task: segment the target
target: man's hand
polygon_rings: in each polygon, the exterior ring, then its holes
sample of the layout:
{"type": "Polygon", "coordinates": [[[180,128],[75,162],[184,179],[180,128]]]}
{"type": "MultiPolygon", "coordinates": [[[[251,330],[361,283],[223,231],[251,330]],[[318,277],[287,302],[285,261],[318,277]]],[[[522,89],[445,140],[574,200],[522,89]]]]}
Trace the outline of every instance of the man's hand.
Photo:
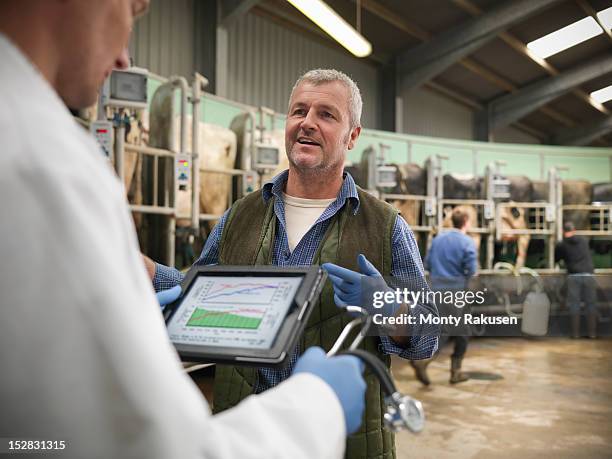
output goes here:
{"type": "Polygon", "coordinates": [[[362,253],[358,257],[358,263],[361,273],[356,272],[331,263],[325,263],[322,266],[327,272],[334,289],[334,300],[337,306],[341,307],[352,306],[360,306],[367,310],[371,313],[375,311],[387,315],[392,315],[399,306],[395,304],[385,304],[383,308],[378,309],[373,307],[374,292],[385,292],[390,290],[381,274],[366,258],[362,253]]]}
{"type": "Polygon", "coordinates": [[[155,262],[145,255],[141,254],[144,263],[148,274],[151,280],[152,281],[155,275],[156,270],[156,266],[155,262]]]}
{"type": "MultiPolygon", "coordinates": [[[[384,302],[384,293],[392,290],[386,283],[380,272],[364,257],[362,253],[358,257],[358,263],[361,274],[330,263],[321,265],[326,271],[334,289],[334,300],[337,306],[341,307],[352,306],[360,306],[367,310],[369,314],[381,314],[386,317],[409,313],[409,309],[406,304],[384,302]],[[374,307],[374,292],[381,292],[379,298],[383,303],[382,307],[374,307]]],[[[406,329],[407,326],[393,328],[386,332],[397,345],[406,346],[410,343],[410,336],[406,329]]]]}
{"type": "Polygon", "coordinates": [[[157,299],[162,309],[168,304],[173,302],[180,296],[182,291],[180,285],[176,285],[176,286],[170,289],[164,290],[157,293],[156,294],[157,299]]]}
{"type": "Polygon", "coordinates": [[[364,365],[357,357],[348,355],[328,358],[320,347],[310,347],[297,361],[293,374],[308,373],[318,376],[332,388],[338,398],[344,414],[347,434],[351,434],[357,431],[361,424],[365,407],[365,393],[366,385],[362,375],[364,365]]]}

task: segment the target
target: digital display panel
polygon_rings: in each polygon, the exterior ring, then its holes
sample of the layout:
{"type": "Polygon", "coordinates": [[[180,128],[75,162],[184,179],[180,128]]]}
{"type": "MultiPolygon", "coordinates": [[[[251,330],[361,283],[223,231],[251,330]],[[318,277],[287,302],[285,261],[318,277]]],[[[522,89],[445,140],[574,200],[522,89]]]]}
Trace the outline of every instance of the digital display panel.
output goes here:
{"type": "Polygon", "coordinates": [[[167,327],[171,341],[176,344],[259,349],[269,349],[273,345],[277,334],[293,302],[295,295],[303,280],[303,276],[287,277],[241,277],[219,276],[198,276],[194,282],[178,309],[173,315],[167,327]]]}

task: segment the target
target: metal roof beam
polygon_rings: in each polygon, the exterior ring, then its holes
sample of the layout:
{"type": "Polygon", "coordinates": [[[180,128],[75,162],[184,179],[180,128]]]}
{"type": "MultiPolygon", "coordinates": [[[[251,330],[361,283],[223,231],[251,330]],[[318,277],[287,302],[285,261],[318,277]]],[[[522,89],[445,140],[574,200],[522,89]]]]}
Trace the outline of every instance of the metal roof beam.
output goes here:
{"type": "MultiPolygon", "coordinates": [[[[433,36],[427,31],[414,24],[409,22],[403,17],[374,0],[362,0],[361,7],[388,23],[421,41],[429,41],[433,36]]],[[[459,64],[496,86],[509,92],[513,92],[518,89],[512,82],[471,59],[466,57],[460,60],[459,64]]],[[[464,96],[449,92],[446,88],[429,81],[426,85],[435,91],[439,92],[447,97],[473,109],[482,109],[482,105],[472,100],[467,100],[464,96]]],[[[576,126],[573,120],[547,107],[542,107],[540,111],[560,123],[570,127],[576,126]]],[[[458,6],[475,16],[482,14],[482,10],[472,4],[467,0],[451,0],[458,6]]],[[[525,126],[517,124],[518,128],[542,140],[546,140],[549,136],[525,126]]],[[[524,43],[508,35],[507,40],[513,41],[514,46],[521,52],[527,49],[524,43]]],[[[502,40],[508,34],[504,32],[499,35],[502,40]]],[[[584,97],[589,98],[588,94],[583,94],[584,97]]],[[[545,65],[546,61],[541,60],[545,65]]],[[[607,113],[604,107],[603,112],[607,113]]],[[[556,69],[553,74],[557,74],[556,69]]]]}
{"type": "MultiPolygon", "coordinates": [[[[407,21],[405,18],[387,8],[383,5],[374,0],[362,0],[361,6],[369,12],[400,30],[416,38],[422,42],[428,41],[432,38],[432,34],[416,25],[407,21]]],[[[485,79],[495,86],[508,91],[512,91],[516,89],[513,84],[501,76],[469,58],[464,58],[458,62],[467,69],[485,79]]]]}
{"type": "Polygon", "coordinates": [[[612,42],[612,33],[602,22],[597,15],[597,13],[590,4],[587,0],[576,0],[576,3],[582,8],[585,13],[593,18],[603,30],[605,35],[607,36],[608,40],[612,42]]]}
{"type": "MultiPolygon", "coordinates": [[[[361,0],[361,7],[365,10],[369,12],[402,31],[422,41],[430,39],[431,35],[430,33],[416,24],[409,22],[405,17],[389,9],[385,6],[375,0],[361,0]]],[[[356,2],[356,0],[351,1],[356,2]]]]}
{"type": "MultiPolygon", "coordinates": [[[[518,52],[527,57],[551,75],[556,75],[560,72],[544,59],[539,57],[530,51],[524,43],[514,36],[507,32],[501,32],[498,37],[518,52]]],[[[586,93],[577,87],[572,92],[578,97],[602,113],[609,114],[610,112],[606,107],[593,99],[586,93]]],[[[450,0],[456,5],[465,11],[475,16],[482,14],[482,10],[468,0],[450,0]]]]}
{"type": "Polygon", "coordinates": [[[441,34],[430,41],[406,51],[400,55],[398,62],[404,88],[416,87],[433,78],[464,57],[470,54],[494,38],[502,30],[560,1],[561,0],[509,0],[485,13],[441,34]]]}
{"type": "Polygon", "coordinates": [[[578,86],[593,79],[606,74],[612,71],[612,55],[605,55],[584,64],[580,64],[575,67],[556,76],[527,85],[514,93],[503,96],[490,102],[487,107],[489,132],[518,120],[578,86]]]}
{"type": "Polygon", "coordinates": [[[230,26],[232,23],[245,14],[253,7],[262,1],[260,0],[226,0],[219,2],[220,8],[220,20],[219,22],[221,26],[226,27],[230,26]]]}
{"type": "Polygon", "coordinates": [[[578,146],[583,145],[588,145],[600,137],[603,136],[612,131],[612,116],[607,116],[594,123],[577,127],[573,129],[561,131],[551,139],[551,143],[558,145],[574,145],[578,146]]]}
{"type": "Polygon", "coordinates": [[[381,129],[393,132],[402,132],[402,126],[400,126],[402,117],[398,111],[403,109],[403,105],[397,91],[397,74],[395,62],[383,65],[379,72],[379,96],[381,100],[379,111],[379,127],[381,129]]]}

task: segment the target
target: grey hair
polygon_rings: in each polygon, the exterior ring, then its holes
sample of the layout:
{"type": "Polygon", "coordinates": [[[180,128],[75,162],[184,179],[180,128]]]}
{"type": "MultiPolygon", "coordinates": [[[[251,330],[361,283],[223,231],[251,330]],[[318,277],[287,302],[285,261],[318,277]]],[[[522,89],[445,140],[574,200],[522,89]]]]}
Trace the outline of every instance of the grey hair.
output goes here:
{"type": "Polygon", "coordinates": [[[350,123],[352,129],[361,125],[360,119],[361,119],[362,108],[363,104],[360,91],[356,83],[343,72],[333,69],[315,69],[307,72],[300,77],[295,83],[291,92],[290,101],[296,89],[301,83],[306,82],[310,83],[316,86],[325,83],[337,81],[341,82],[349,91],[350,95],[349,104],[350,123]]]}

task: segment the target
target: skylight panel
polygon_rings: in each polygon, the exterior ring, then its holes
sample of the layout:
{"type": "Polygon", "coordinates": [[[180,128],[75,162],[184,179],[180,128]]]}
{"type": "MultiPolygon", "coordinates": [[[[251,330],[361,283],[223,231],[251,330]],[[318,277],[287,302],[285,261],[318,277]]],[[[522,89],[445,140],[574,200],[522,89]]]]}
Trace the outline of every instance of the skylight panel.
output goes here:
{"type": "Polygon", "coordinates": [[[540,57],[544,59],[592,38],[603,33],[602,29],[594,18],[589,16],[533,41],[527,44],[528,49],[540,57]]]}
{"type": "Polygon", "coordinates": [[[597,17],[608,30],[612,29],[612,7],[610,7],[597,13],[597,17]]]}
{"type": "Polygon", "coordinates": [[[593,92],[592,91],[590,95],[593,99],[602,104],[610,100],[612,100],[612,85],[611,85],[609,86],[608,86],[593,92]]]}

